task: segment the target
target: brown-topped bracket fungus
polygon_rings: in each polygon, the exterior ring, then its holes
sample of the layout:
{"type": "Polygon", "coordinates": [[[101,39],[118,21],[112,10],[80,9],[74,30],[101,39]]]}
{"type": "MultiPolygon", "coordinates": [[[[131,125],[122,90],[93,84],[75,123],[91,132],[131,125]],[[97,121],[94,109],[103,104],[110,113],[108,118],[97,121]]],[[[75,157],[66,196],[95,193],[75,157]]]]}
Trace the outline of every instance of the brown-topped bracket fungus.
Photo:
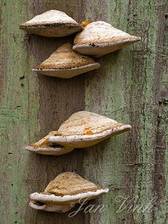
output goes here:
{"type": "Polygon", "coordinates": [[[48,59],[47,59],[35,68],[34,67],[33,71],[49,76],[61,78],[71,78],[80,74],[88,72],[99,68],[100,64],[94,61],[91,57],[85,56],[75,52],[72,50],[72,46],[70,43],[66,43],[60,47],[53,53],[50,55],[48,59]]]}
{"type": "Polygon", "coordinates": [[[132,43],[139,41],[142,38],[135,36],[133,36],[127,33],[115,28],[110,24],[103,21],[95,21],[97,22],[92,22],[85,26],[83,31],[76,35],[76,36],[74,40],[74,44],[73,49],[78,52],[85,55],[91,55],[97,57],[99,57],[110,53],[118,50],[132,43]]]}
{"type": "MultiPolygon", "coordinates": [[[[59,127],[58,131],[52,132],[47,136],[39,142],[32,145],[26,147],[26,149],[34,152],[41,153],[38,149],[44,148],[44,152],[47,148],[51,155],[52,153],[52,147],[56,146],[56,150],[53,150],[53,155],[59,155],[67,153],[71,151],[76,148],[84,148],[92,146],[114,135],[118,135],[119,134],[127,131],[131,129],[131,125],[119,123],[117,121],[95,113],[85,111],[81,111],[73,114],[59,127]],[[57,152],[57,148],[59,149],[57,152]]],[[[46,153],[47,155],[47,150],[46,153]]]]}
{"type": "Polygon", "coordinates": [[[76,32],[78,32],[82,30],[82,29],[81,25],[77,23],[74,19],[70,17],[64,12],[56,10],[49,10],[51,11],[47,11],[41,14],[36,16],[30,20],[20,25],[20,28],[25,30],[29,33],[47,37],[62,37],[67,36],[76,32]]]}
{"type": "Polygon", "coordinates": [[[72,209],[75,205],[81,203],[83,199],[88,201],[95,198],[100,195],[109,191],[108,188],[104,189],[89,181],[83,178],[77,174],[72,172],[66,172],[58,175],[55,179],[50,182],[44,191],[45,192],[39,193],[35,192],[35,193],[30,194],[30,199],[29,206],[37,210],[42,210],[52,212],[57,212],[64,213],[72,209]]]}

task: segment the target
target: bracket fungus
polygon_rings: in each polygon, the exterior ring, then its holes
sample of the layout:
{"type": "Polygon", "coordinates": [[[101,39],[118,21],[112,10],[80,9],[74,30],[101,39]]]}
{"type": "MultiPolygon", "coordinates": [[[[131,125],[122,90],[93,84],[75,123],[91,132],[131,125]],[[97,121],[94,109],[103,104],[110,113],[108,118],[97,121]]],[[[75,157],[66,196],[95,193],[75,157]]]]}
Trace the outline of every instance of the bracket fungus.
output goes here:
{"type": "Polygon", "coordinates": [[[85,26],[83,31],[76,35],[75,39],[74,40],[74,44],[73,49],[78,52],[85,55],[91,55],[97,57],[99,57],[110,53],[118,50],[132,43],[139,41],[142,38],[135,36],[133,36],[127,33],[115,28],[110,24],[103,21],[95,21],[97,22],[92,22],[85,26]]]}
{"type": "Polygon", "coordinates": [[[40,150],[43,148],[43,151],[47,150],[45,154],[49,153],[55,155],[59,155],[67,153],[71,151],[76,148],[84,148],[92,146],[114,135],[121,134],[119,133],[125,132],[131,129],[131,126],[127,124],[123,124],[111,119],[101,115],[94,113],[85,111],[81,111],[73,114],[59,127],[58,131],[54,131],[49,133],[45,138],[36,143],[26,147],[28,150],[42,154],[40,150]],[[52,147],[54,146],[59,147],[54,151],[52,147]]]}
{"type": "Polygon", "coordinates": [[[86,199],[87,201],[95,198],[100,195],[109,191],[108,188],[104,189],[89,181],[77,174],[72,172],[66,172],[59,174],[55,179],[50,182],[44,191],[45,192],[39,193],[35,192],[35,193],[30,194],[30,199],[29,206],[37,210],[42,210],[52,212],[57,212],[64,213],[68,211],[83,200],[86,199]]]}
{"type": "Polygon", "coordinates": [[[75,52],[72,49],[72,45],[69,43],[65,43],[67,44],[64,44],[60,47],[53,53],[48,57],[50,58],[47,59],[35,68],[32,70],[38,73],[41,73],[45,75],[54,77],[63,78],[71,78],[80,74],[85,73],[91,71],[100,67],[100,64],[94,61],[91,57],[85,56],[75,52]]]}
{"type": "Polygon", "coordinates": [[[33,144],[26,146],[26,149],[31,152],[34,152],[38,154],[45,155],[50,155],[57,156],[69,153],[70,152],[75,149],[71,147],[64,147],[60,145],[49,143],[48,140],[49,137],[54,135],[58,132],[56,131],[52,131],[54,132],[50,132],[48,135],[41,139],[37,142],[33,144]]]}
{"type": "Polygon", "coordinates": [[[81,25],[77,23],[74,19],[69,16],[64,12],[56,10],[50,10],[34,17],[30,20],[20,25],[20,28],[25,30],[29,33],[47,37],[61,37],[70,35],[76,32],[78,32],[82,30],[82,29],[81,25]]]}

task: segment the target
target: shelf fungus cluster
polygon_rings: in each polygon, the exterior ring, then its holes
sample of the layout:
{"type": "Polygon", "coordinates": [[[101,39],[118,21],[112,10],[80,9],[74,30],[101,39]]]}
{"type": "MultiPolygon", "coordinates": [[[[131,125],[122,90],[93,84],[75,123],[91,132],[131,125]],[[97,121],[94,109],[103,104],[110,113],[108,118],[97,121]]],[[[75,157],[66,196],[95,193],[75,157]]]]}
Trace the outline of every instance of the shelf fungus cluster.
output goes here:
{"type": "Polygon", "coordinates": [[[39,141],[33,144],[25,147],[30,151],[41,154],[55,155],[57,156],[68,153],[77,148],[86,148],[95,145],[104,140],[114,135],[117,135],[123,132],[125,132],[131,129],[131,126],[127,124],[123,124],[118,122],[114,120],[98,114],[90,112],[85,111],[81,111],[73,114],[59,127],[58,131],[52,131],[45,137],[39,141]]]}
{"type": "MultiPolygon", "coordinates": [[[[20,25],[20,28],[26,30],[29,34],[33,34],[46,37],[64,37],[72,34],[76,35],[72,44],[70,43],[66,43],[59,47],[46,59],[40,64],[33,68],[33,71],[45,75],[54,77],[67,79],[85,73],[98,69],[100,65],[92,56],[97,58],[121,49],[132,43],[139,41],[140,37],[134,36],[115,28],[110,24],[103,21],[99,21],[91,22],[87,20],[84,21],[80,24],[64,12],[56,10],[50,10],[34,17],[30,20],[20,25]]],[[[57,156],[69,153],[75,149],[85,148],[93,146],[101,142],[110,137],[131,130],[131,125],[120,123],[112,119],[95,113],[84,111],[80,111],[73,114],[65,121],[61,125],[58,130],[52,131],[46,136],[35,143],[27,146],[26,149],[32,152],[40,154],[57,156]]],[[[66,212],[70,210],[83,199],[89,200],[109,191],[108,189],[104,189],[74,173],[70,172],[66,172],[59,175],[49,183],[44,192],[40,193],[35,192],[30,195],[30,199],[29,206],[37,210],[41,210],[53,212],[66,212]]]]}
{"type": "Polygon", "coordinates": [[[70,78],[99,68],[100,64],[93,59],[87,56],[100,57],[104,55],[108,54],[121,49],[132,43],[139,41],[141,37],[134,36],[115,28],[110,24],[103,21],[89,22],[91,21],[86,20],[79,24],[72,18],[65,13],[61,11],[55,10],[51,10],[36,16],[30,20],[19,26],[23,29],[29,33],[47,37],[62,37],[77,33],[75,38],[73,48],[70,44],[66,44],[60,47],[51,54],[50,57],[40,64],[40,65],[33,69],[33,71],[49,76],[60,78],[70,78]]]}
{"type": "Polygon", "coordinates": [[[30,194],[30,199],[29,206],[37,210],[42,210],[50,212],[57,212],[64,213],[70,211],[75,205],[81,203],[83,199],[88,201],[95,198],[100,195],[109,191],[108,188],[104,189],[89,181],[77,174],[72,172],[66,172],[58,175],[55,179],[50,182],[44,191],[45,192],[39,193],[35,192],[35,193],[30,194]]]}

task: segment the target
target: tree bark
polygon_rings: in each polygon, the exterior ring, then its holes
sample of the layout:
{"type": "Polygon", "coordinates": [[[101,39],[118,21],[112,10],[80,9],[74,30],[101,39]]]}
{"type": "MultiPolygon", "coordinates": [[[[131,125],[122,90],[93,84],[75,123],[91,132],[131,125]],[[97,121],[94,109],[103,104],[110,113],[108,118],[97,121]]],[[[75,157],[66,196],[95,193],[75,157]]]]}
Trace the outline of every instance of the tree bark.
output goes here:
{"type": "Polygon", "coordinates": [[[168,29],[167,25],[168,16],[167,11],[168,5],[166,0],[143,0],[139,1],[133,0],[96,0],[92,1],[88,0],[38,0],[20,1],[0,0],[0,7],[0,129],[0,148],[1,152],[0,163],[0,193],[1,197],[0,210],[1,223],[6,224],[16,223],[21,224],[54,224],[89,224],[166,224],[168,220],[167,200],[168,196],[168,152],[167,148],[168,138],[168,59],[168,29]],[[31,68],[43,60],[61,44],[67,42],[73,42],[74,36],[63,38],[46,38],[28,35],[19,29],[19,25],[34,16],[50,9],[56,9],[64,11],[79,22],[86,18],[92,20],[103,20],[124,31],[141,37],[142,41],[122,50],[98,59],[101,64],[101,69],[67,80],[63,80],[42,76],[32,73],[31,68]],[[24,146],[37,140],[56,128],[75,111],[86,110],[102,114],[122,122],[131,124],[133,128],[131,132],[113,138],[86,150],[76,150],[64,156],[56,157],[34,155],[24,150],[24,146]],[[28,207],[28,200],[29,194],[35,191],[42,191],[49,181],[62,171],[74,171],[96,183],[110,188],[110,192],[91,203],[95,206],[104,205],[103,211],[87,213],[83,211],[70,219],[67,214],[55,214],[35,211],[28,207]]]}

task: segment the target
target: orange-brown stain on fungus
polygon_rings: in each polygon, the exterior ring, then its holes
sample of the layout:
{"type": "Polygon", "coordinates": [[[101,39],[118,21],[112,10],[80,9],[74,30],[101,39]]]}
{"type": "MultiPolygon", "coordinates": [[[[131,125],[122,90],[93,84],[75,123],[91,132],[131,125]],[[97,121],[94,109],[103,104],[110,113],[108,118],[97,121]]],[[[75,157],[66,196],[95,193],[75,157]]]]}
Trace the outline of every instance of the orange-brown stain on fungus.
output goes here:
{"type": "Polygon", "coordinates": [[[92,128],[85,128],[84,133],[86,135],[92,135],[93,133],[91,129],[92,128]]]}
{"type": "Polygon", "coordinates": [[[86,19],[82,21],[80,25],[83,27],[87,26],[87,25],[93,21],[90,21],[92,20],[86,19]]]}

